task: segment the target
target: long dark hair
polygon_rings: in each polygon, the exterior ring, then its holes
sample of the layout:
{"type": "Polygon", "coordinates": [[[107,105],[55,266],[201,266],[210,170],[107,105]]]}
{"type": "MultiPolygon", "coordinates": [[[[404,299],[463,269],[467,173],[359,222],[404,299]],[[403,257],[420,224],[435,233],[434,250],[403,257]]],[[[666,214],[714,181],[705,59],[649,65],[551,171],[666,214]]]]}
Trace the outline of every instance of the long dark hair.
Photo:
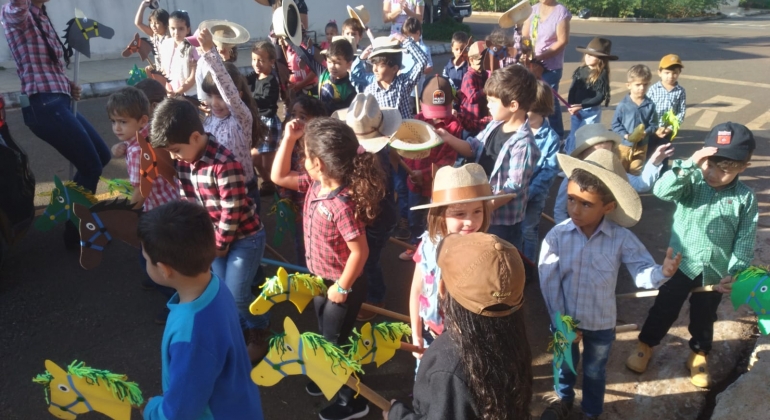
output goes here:
{"type": "MultiPolygon", "coordinates": [[[[188,28],[188,32],[187,36],[192,36],[191,21],[189,15],[186,11],[178,10],[173,12],[169,15],[169,19],[184,20],[188,28]]],[[[180,54],[182,58],[187,58],[189,51],[193,46],[185,39],[183,43],[184,45],[180,50],[180,54]]],[[[168,29],[168,23],[167,26],[168,29]]]]}
{"type": "MultiPolygon", "coordinates": [[[[58,63],[59,59],[54,48],[49,41],[49,35],[45,30],[40,19],[35,14],[30,12],[31,17],[32,16],[36,26],[40,32],[46,45],[47,52],[49,57],[53,63],[58,63]]],[[[63,51],[63,57],[66,67],[69,67],[70,63],[70,58],[72,54],[72,50],[65,47],[60,38],[56,34],[55,28],[54,31],[54,38],[56,38],[63,51]]],[[[48,19],[51,26],[53,29],[53,24],[48,15],[46,7],[43,3],[40,8],[43,15],[48,19]]]]}
{"type": "Polygon", "coordinates": [[[367,152],[358,154],[359,144],[353,130],[342,121],[334,118],[323,117],[311,120],[307,125],[305,130],[304,139],[308,155],[312,158],[318,158],[326,168],[324,175],[349,187],[351,198],[356,203],[355,217],[366,225],[371,224],[380,213],[380,201],[384,198],[386,191],[386,180],[384,171],[377,156],[367,152]]]}
{"type": "Polygon", "coordinates": [[[531,367],[532,357],[526,334],[523,312],[519,310],[510,315],[502,317],[488,317],[469,312],[447,293],[441,299],[441,304],[445,317],[445,332],[458,347],[469,390],[481,419],[490,420],[517,419],[529,419],[533,377],[531,367]]]}

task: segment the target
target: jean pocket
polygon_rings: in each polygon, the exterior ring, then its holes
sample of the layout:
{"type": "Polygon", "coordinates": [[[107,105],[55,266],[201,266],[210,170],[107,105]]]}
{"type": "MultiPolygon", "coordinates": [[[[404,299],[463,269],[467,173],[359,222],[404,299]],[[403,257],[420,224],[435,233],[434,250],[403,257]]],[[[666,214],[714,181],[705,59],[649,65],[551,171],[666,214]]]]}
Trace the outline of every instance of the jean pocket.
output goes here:
{"type": "Polygon", "coordinates": [[[25,125],[29,126],[33,126],[39,124],[37,119],[36,114],[32,106],[22,107],[21,109],[25,125]]]}

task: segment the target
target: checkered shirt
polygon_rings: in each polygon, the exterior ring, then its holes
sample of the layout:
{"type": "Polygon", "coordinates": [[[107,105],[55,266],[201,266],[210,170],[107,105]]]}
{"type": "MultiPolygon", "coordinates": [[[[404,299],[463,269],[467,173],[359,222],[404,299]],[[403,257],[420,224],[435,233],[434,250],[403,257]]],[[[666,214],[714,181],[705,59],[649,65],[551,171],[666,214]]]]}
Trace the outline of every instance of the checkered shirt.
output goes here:
{"type": "Polygon", "coordinates": [[[663,116],[671,108],[675,114],[680,124],[683,123],[686,112],[686,94],[684,89],[678,83],[669,93],[660,81],[650,87],[647,93],[647,97],[651,99],[655,106],[656,111],[659,118],[659,127],[664,127],[663,116]]]}
{"type": "Polygon", "coordinates": [[[229,150],[217,143],[212,135],[208,134],[209,140],[200,159],[193,163],[177,160],[178,175],[181,186],[181,195],[189,201],[199,203],[206,208],[214,224],[217,249],[224,250],[232,242],[255,233],[262,228],[255,204],[248,196],[243,169],[229,150]]]}
{"type": "Polygon", "coordinates": [[[459,96],[460,100],[460,118],[464,128],[471,132],[479,132],[484,126],[474,122],[481,121],[487,112],[487,101],[484,92],[484,87],[485,79],[483,74],[470,67],[463,77],[459,96]]]}
{"type": "Polygon", "coordinates": [[[0,14],[6,38],[12,55],[16,63],[17,73],[21,80],[22,92],[30,96],[37,93],[59,93],[70,94],[70,85],[66,75],[66,70],[62,61],[63,55],[63,50],[55,30],[48,16],[39,8],[31,4],[29,0],[13,0],[3,5],[0,14]],[[56,62],[52,62],[47,49],[46,40],[54,51],[57,58],[56,62]],[[41,33],[35,23],[33,16],[40,21],[45,34],[41,33]]]}
{"type": "Polygon", "coordinates": [[[427,58],[425,54],[415,42],[408,37],[403,43],[403,46],[413,59],[415,64],[407,73],[403,73],[396,76],[388,89],[382,89],[376,81],[365,88],[365,93],[374,95],[378,103],[381,108],[398,108],[403,119],[412,119],[411,106],[412,99],[411,95],[427,64],[427,58]]]}
{"type": "Polygon", "coordinates": [[[673,221],[672,235],[669,246],[676,252],[682,252],[682,260],[679,269],[691,279],[695,279],[699,274],[703,274],[703,286],[717,284],[723,277],[732,276],[749,266],[754,257],[754,252],[758,215],[758,204],[754,192],[737,179],[723,189],[718,191],[708,185],[704,179],[701,170],[690,160],[675,160],[670,171],[666,172],[653,186],[653,194],[662,200],[677,203],[673,221]]]}
{"type": "Polygon", "coordinates": [[[365,234],[365,227],[363,223],[355,218],[355,205],[351,199],[347,187],[341,187],[323,196],[317,196],[321,187],[320,182],[314,182],[307,173],[302,173],[298,179],[299,192],[306,192],[303,221],[305,246],[308,266],[310,271],[326,280],[336,281],[341,277],[346,264],[351,253],[347,243],[365,234]]]}
{"type": "MultiPolygon", "coordinates": [[[[164,177],[158,177],[153,184],[150,192],[145,199],[143,207],[144,212],[149,211],[156,207],[170,202],[179,200],[180,198],[178,187],[169,183],[164,177]]],[[[125,158],[129,181],[135,189],[139,189],[141,180],[140,170],[141,168],[141,148],[137,139],[133,138],[127,145],[125,158]]]]}
{"type": "MultiPolygon", "coordinates": [[[[299,221],[302,222],[302,213],[304,208],[305,198],[305,193],[301,193],[297,191],[277,186],[278,193],[281,198],[287,198],[293,202],[298,210],[297,215],[299,221]]],[[[290,169],[299,173],[303,173],[306,172],[304,165],[304,147],[299,140],[295,145],[291,155],[290,169]]]]}
{"type": "MultiPolygon", "coordinates": [[[[457,152],[446,143],[431,149],[429,156],[421,159],[416,159],[402,158],[405,164],[412,170],[422,170],[423,186],[418,186],[413,183],[410,177],[407,177],[407,186],[410,191],[420,194],[425,197],[430,197],[432,193],[433,176],[432,172],[433,164],[438,168],[454,164],[457,159],[457,152]]],[[[427,122],[437,128],[443,128],[456,137],[461,137],[463,129],[461,124],[453,116],[437,123],[433,123],[433,119],[426,119],[422,113],[414,115],[414,119],[427,122]]]]}

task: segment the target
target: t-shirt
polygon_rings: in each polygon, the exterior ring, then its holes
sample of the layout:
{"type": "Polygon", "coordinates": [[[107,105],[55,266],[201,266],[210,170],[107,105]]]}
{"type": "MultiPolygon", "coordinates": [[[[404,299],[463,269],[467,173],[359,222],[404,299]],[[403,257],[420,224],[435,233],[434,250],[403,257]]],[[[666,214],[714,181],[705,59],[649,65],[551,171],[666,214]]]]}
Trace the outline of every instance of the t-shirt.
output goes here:
{"type": "Polygon", "coordinates": [[[485,145],[478,162],[484,169],[488,177],[492,174],[496,161],[505,143],[516,131],[508,133],[503,130],[503,124],[500,124],[491,134],[485,145]]]}
{"type": "Polygon", "coordinates": [[[260,116],[270,118],[276,115],[277,111],[280,94],[279,84],[276,78],[272,74],[261,80],[256,74],[256,77],[252,76],[250,81],[252,88],[253,96],[257,104],[260,116]]]}

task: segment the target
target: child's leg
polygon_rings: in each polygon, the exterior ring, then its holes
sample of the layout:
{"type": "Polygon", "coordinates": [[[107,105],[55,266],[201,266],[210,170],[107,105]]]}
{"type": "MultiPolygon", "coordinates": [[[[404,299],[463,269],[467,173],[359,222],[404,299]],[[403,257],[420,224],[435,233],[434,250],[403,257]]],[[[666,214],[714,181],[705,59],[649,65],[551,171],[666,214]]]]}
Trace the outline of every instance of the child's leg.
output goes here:
{"type": "Polygon", "coordinates": [[[690,318],[689,331],[692,336],[689,343],[691,350],[696,353],[702,352],[708,355],[712,347],[713,339],[713,327],[714,323],[717,319],[717,310],[722,298],[722,294],[718,292],[698,292],[691,294],[690,300],[690,318]]]}
{"type": "Polygon", "coordinates": [[[372,225],[366,228],[367,243],[369,248],[369,254],[364,266],[363,272],[368,284],[367,291],[366,302],[374,304],[381,304],[384,300],[386,288],[383,271],[380,262],[382,251],[388,242],[388,240],[394,229],[398,219],[396,207],[389,201],[389,205],[382,208],[380,213],[372,225]]]}
{"type": "Polygon", "coordinates": [[[606,367],[612,343],[615,339],[615,332],[613,328],[608,330],[592,331],[583,330],[583,343],[584,347],[583,356],[583,397],[581,405],[583,412],[591,416],[599,416],[603,410],[603,404],[606,385],[606,367]]]}
{"type": "MultiPolygon", "coordinates": [[[[559,370],[559,385],[555,389],[557,395],[561,400],[570,404],[574,401],[575,395],[574,387],[576,383],[577,376],[569,368],[566,363],[562,363],[561,367],[559,370]]],[[[573,365],[577,369],[580,359],[579,343],[573,343],[571,346],[573,365]]]]}
{"type": "Polygon", "coordinates": [[[420,205],[428,204],[430,201],[430,197],[425,197],[420,193],[408,191],[408,205],[409,209],[408,214],[409,228],[411,235],[410,243],[415,246],[419,241],[419,237],[423,234],[426,229],[426,224],[427,210],[411,210],[411,208],[420,205]]]}
{"type": "Polygon", "coordinates": [[[659,292],[638,337],[640,341],[652,347],[659,344],[678,317],[682,306],[693,288],[700,285],[700,275],[693,280],[686,276],[682,271],[678,270],[673,277],[661,286],[659,292]]]}
{"type": "Polygon", "coordinates": [[[565,154],[570,154],[575,148],[575,134],[582,124],[582,119],[579,117],[580,113],[575,115],[570,115],[570,131],[564,144],[563,150],[565,154]]]}
{"type": "MultiPolygon", "coordinates": [[[[340,304],[329,301],[325,295],[315,297],[313,300],[315,311],[318,319],[320,332],[327,340],[336,345],[341,345],[348,344],[348,338],[353,328],[356,317],[367,294],[367,280],[362,276],[357,279],[352,287],[352,291],[348,296],[344,303],[340,304]]],[[[327,286],[332,287],[336,287],[332,281],[326,281],[327,286]]]]}
{"type": "MultiPolygon", "coordinates": [[[[563,137],[564,131],[560,101],[554,96],[554,113],[548,116],[548,120],[551,127],[558,135],[561,140],[563,137]]],[[[543,80],[550,85],[554,92],[558,92],[559,87],[559,83],[562,77],[563,69],[551,70],[543,72],[542,77],[543,80]]]]}
{"type": "Polygon", "coordinates": [[[545,201],[547,197],[547,193],[529,197],[526,207],[525,217],[522,223],[522,227],[523,247],[522,251],[524,255],[532,261],[536,263],[538,255],[539,235],[538,229],[541,218],[541,214],[545,206],[545,201]]]}

